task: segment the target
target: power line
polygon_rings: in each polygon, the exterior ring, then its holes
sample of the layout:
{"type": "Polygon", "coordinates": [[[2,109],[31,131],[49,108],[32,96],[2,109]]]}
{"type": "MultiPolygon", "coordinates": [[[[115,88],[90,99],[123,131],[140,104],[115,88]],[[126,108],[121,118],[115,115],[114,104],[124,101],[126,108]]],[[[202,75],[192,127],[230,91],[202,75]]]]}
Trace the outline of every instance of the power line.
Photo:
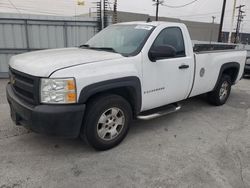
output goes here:
{"type": "MultiPolygon", "coordinates": [[[[0,2],[0,8],[5,8],[12,9],[18,11],[18,13],[25,13],[42,14],[46,14],[58,16],[65,16],[65,8],[63,7],[56,7],[56,9],[49,10],[48,11],[44,10],[37,10],[36,6],[28,6],[27,2],[32,4],[30,5],[32,5],[33,1],[29,0],[25,0],[26,4],[18,5],[17,7],[11,0],[7,0],[4,2],[0,2]]],[[[66,6],[72,5],[72,3],[68,2],[63,4],[66,6]]],[[[75,14],[73,14],[73,10],[72,8],[72,13],[71,13],[66,14],[71,16],[75,14]]],[[[51,9],[51,7],[49,8],[51,9]]],[[[72,7],[73,9],[73,6],[72,7]]]]}
{"type": "MultiPolygon", "coordinates": [[[[21,10],[34,13],[46,14],[55,15],[62,16],[62,14],[58,14],[54,12],[42,11],[35,11],[31,9],[27,8],[19,8],[17,9],[21,10]]],[[[14,9],[17,10],[13,7],[7,6],[4,6],[0,5],[0,8],[3,8],[14,9]]]]}
{"type": "Polygon", "coordinates": [[[21,14],[20,10],[13,4],[11,0],[8,0],[9,3],[16,9],[19,14],[21,14]]]}
{"type": "Polygon", "coordinates": [[[182,5],[172,6],[173,5],[162,4],[162,5],[167,7],[170,8],[180,8],[185,7],[194,3],[200,0],[194,0],[190,2],[182,5]]]}
{"type": "Polygon", "coordinates": [[[194,0],[190,2],[183,5],[174,6],[170,5],[164,4],[164,0],[152,0],[152,1],[157,3],[155,3],[156,7],[156,21],[158,21],[159,11],[159,7],[160,5],[170,8],[180,8],[185,7],[194,3],[200,0],[194,0]]]}

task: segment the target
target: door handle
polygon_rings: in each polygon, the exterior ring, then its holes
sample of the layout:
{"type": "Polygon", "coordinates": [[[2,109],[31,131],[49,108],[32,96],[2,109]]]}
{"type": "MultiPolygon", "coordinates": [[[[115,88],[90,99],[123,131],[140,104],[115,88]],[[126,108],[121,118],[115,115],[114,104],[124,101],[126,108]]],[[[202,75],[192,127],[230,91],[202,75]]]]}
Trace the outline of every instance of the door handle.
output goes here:
{"type": "Polygon", "coordinates": [[[189,67],[189,65],[184,65],[186,64],[179,66],[179,69],[188,69],[189,67]]]}

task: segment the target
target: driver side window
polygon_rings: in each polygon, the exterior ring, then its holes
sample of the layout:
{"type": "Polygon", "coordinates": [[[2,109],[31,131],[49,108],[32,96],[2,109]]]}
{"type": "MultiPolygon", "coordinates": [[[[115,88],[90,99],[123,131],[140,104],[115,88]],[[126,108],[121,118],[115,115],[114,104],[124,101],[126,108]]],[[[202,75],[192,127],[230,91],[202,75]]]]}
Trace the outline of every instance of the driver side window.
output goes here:
{"type": "Polygon", "coordinates": [[[171,28],[167,28],[161,31],[161,33],[159,34],[154,42],[152,47],[155,48],[153,47],[165,46],[169,46],[173,47],[176,51],[176,57],[184,57],[186,56],[185,49],[184,41],[181,29],[177,27],[169,27],[171,28]]]}

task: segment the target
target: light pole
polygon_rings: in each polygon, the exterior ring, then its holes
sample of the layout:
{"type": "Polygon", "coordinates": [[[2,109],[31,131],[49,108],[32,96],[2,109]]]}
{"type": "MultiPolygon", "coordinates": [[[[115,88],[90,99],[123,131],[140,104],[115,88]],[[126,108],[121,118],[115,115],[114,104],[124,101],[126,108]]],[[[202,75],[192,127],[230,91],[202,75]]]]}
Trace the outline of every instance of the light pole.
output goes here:
{"type": "Polygon", "coordinates": [[[210,44],[211,44],[213,36],[214,25],[216,17],[214,16],[212,16],[212,26],[210,34],[210,44]]]}

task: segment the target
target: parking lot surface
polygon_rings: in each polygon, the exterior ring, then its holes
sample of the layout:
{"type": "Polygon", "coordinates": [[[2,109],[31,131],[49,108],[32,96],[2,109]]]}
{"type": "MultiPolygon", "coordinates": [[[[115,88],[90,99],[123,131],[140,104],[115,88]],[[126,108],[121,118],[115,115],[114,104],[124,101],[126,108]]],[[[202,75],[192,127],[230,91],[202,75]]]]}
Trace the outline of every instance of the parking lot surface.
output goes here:
{"type": "Polygon", "coordinates": [[[97,152],[79,140],[67,140],[35,134],[13,124],[9,115],[9,108],[5,95],[5,86],[8,80],[0,80],[0,188],[36,187],[43,188],[57,187],[64,188],[84,187],[88,188],[93,187],[149,187],[174,188],[178,187],[197,188],[250,188],[250,79],[244,79],[238,85],[234,86],[228,103],[220,108],[209,105],[202,96],[190,99],[182,103],[183,107],[180,111],[160,118],[148,121],[138,121],[134,122],[126,139],[117,147],[111,150],[103,152],[97,152]]]}

